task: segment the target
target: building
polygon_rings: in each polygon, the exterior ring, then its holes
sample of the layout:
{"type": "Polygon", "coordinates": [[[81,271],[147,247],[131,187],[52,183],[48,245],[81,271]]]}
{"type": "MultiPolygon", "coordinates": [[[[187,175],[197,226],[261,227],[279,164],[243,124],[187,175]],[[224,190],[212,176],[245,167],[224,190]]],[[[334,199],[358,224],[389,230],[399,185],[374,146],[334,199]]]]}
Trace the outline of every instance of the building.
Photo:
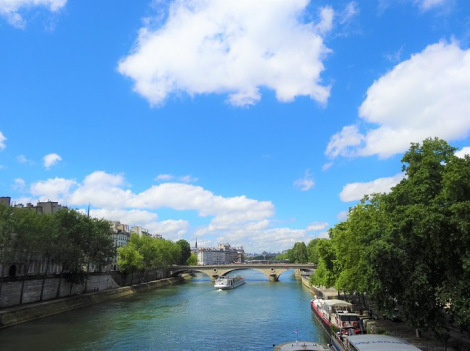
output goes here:
{"type": "Polygon", "coordinates": [[[118,221],[109,221],[111,234],[113,238],[116,250],[116,254],[111,265],[111,270],[118,270],[118,256],[117,249],[120,247],[127,246],[130,236],[129,226],[127,224],[123,224],[118,221]]]}
{"type": "Polygon", "coordinates": [[[233,248],[228,244],[219,244],[217,249],[215,248],[197,248],[196,251],[198,259],[198,265],[215,265],[235,263],[242,263],[243,259],[244,252],[243,247],[233,248]]]}
{"type": "Polygon", "coordinates": [[[131,229],[131,234],[133,233],[137,234],[141,236],[143,235],[147,236],[151,236],[151,235],[148,230],[140,226],[133,226],[131,229]]]}

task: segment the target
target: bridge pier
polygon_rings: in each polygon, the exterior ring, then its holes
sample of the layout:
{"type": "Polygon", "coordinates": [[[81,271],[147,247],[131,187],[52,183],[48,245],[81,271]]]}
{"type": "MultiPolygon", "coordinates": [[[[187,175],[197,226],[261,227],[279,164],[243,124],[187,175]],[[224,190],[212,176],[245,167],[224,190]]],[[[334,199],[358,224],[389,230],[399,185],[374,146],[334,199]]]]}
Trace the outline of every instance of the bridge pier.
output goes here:
{"type": "Polygon", "coordinates": [[[271,274],[270,276],[269,274],[269,281],[274,282],[280,281],[279,280],[279,276],[275,274],[271,274]]]}

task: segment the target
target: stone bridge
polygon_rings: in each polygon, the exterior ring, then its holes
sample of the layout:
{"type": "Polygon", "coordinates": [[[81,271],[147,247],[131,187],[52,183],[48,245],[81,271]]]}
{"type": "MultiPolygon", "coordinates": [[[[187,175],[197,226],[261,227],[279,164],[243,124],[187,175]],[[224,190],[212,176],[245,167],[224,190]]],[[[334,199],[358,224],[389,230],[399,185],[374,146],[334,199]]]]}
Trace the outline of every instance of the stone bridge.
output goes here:
{"type": "Polygon", "coordinates": [[[219,277],[225,275],[230,272],[238,270],[254,269],[266,275],[270,281],[278,281],[280,275],[286,271],[294,269],[296,275],[300,275],[302,271],[310,271],[315,268],[315,264],[299,264],[271,263],[262,264],[256,263],[258,264],[237,264],[215,265],[178,266],[174,266],[170,267],[170,276],[176,276],[182,273],[189,273],[200,272],[208,275],[211,279],[213,281],[219,277]]]}

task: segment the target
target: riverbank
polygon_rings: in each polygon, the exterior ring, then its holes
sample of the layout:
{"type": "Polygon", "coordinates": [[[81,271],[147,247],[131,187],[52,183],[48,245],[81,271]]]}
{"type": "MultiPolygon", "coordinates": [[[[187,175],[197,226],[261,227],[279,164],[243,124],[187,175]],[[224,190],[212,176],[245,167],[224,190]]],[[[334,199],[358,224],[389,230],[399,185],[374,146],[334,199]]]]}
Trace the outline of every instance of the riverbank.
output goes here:
{"type": "Polygon", "coordinates": [[[180,283],[188,277],[174,277],[172,278],[166,278],[140,284],[101,291],[92,292],[58,299],[6,308],[0,310],[0,329],[12,326],[67,311],[80,308],[114,299],[131,295],[136,293],[174,284],[180,283]]]}
{"type": "MultiPolygon", "coordinates": [[[[414,329],[404,322],[395,322],[389,319],[386,319],[375,316],[374,319],[367,323],[367,328],[372,330],[377,333],[386,334],[404,339],[418,348],[423,351],[470,351],[470,339],[468,334],[462,333],[453,328],[448,326],[447,331],[448,339],[445,347],[442,342],[436,339],[435,335],[431,331],[421,332],[421,336],[418,338],[414,329]]],[[[337,298],[341,298],[336,289],[332,288],[327,289],[318,287],[310,286],[310,284],[306,284],[307,280],[303,280],[304,285],[309,287],[312,296],[318,296],[324,299],[337,298]]],[[[368,314],[363,311],[357,311],[365,314],[360,318],[364,320],[369,320],[368,314]]],[[[353,301],[357,307],[360,305],[360,301],[353,301]]]]}

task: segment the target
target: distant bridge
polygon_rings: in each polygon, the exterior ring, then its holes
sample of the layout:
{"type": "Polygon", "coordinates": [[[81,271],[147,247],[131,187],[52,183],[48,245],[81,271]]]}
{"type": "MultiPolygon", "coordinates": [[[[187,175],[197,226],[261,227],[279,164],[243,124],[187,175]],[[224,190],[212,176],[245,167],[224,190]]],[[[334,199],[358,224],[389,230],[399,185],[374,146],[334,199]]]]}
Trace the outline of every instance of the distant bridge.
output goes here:
{"type": "Polygon", "coordinates": [[[238,270],[253,269],[263,273],[267,276],[270,281],[278,281],[281,274],[289,270],[295,269],[296,275],[300,275],[302,271],[310,271],[316,268],[316,264],[297,264],[275,263],[258,264],[260,263],[250,264],[237,264],[215,265],[178,266],[174,266],[170,267],[170,276],[176,276],[182,273],[189,273],[200,272],[208,275],[211,279],[213,281],[219,277],[225,275],[230,272],[238,270]]]}

